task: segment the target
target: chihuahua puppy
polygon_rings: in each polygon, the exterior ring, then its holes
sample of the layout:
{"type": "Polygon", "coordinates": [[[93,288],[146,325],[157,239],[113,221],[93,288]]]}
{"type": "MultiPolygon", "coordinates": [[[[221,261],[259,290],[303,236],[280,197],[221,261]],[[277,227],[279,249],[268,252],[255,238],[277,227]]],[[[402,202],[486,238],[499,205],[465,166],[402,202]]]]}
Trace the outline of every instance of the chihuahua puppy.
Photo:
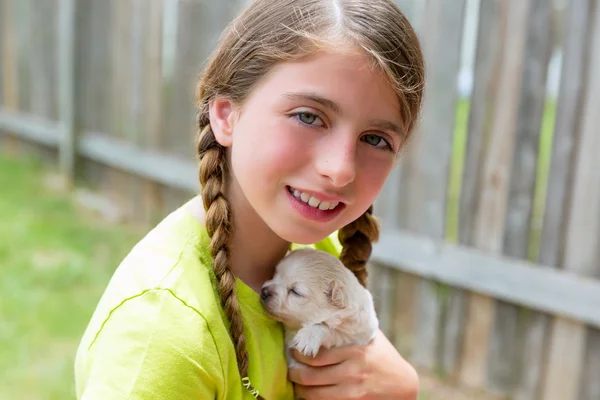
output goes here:
{"type": "Polygon", "coordinates": [[[366,344],[373,339],[378,329],[378,322],[371,293],[361,285],[355,275],[338,259],[329,253],[307,248],[303,248],[290,252],[277,266],[273,279],[264,283],[261,292],[261,300],[264,308],[274,319],[283,323],[285,330],[285,342],[288,367],[297,364],[290,353],[291,348],[295,348],[305,355],[316,356],[321,346],[328,348],[356,344],[366,344]]]}

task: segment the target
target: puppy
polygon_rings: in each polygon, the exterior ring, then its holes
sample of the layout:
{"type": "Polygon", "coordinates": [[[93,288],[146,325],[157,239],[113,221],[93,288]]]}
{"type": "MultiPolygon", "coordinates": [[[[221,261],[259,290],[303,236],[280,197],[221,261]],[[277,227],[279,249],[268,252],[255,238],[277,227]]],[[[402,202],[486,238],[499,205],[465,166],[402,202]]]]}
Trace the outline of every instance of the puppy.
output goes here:
{"type": "Polygon", "coordinates": [[[302,354],[316,356],[321,346],[328,348],[356,344],[366,344],[373,339],[378,328],[378,322],[371,293],[361,285],[355,275],[337,258],[326,252],[305,248],[291,251],[277,266],[274,278],[262,285],[261,296],[263,307],[274,319],[283,323],[285,330],[285,343],[288,366],[293,366],[297,364],[289,352],[293,348],[298,349],[302,354]]]}

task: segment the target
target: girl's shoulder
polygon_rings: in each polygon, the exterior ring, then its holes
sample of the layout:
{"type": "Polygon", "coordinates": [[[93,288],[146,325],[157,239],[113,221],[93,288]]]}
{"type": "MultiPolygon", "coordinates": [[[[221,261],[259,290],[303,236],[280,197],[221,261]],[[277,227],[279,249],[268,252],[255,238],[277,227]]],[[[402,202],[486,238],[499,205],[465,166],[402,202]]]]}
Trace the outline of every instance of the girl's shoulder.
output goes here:
{"type": "MultiPolygon", "coordinates": [[[[85,391],[106,390],[110,387],[128,387],[132,396],[151,387],[156,397],[188,399],[193,397],[212,398],[219,392],[219,398],[242,398],[242,384],[238,375],[234,348],[231,344],[228,328],[214,283],[214,274],[210,268],[209,239],[205,230],[183,206],[166,217],[135,246],[116,270],[91,319],[78,349],[76,367],[76,377],[79,395],[85,391]]],[[[292,393],[290,385],[285,382],[271,385],[286,362],[282,351],[283,343],[280,325],[268,320],[260,305],[259,296],[239,282],[237,290],[243,312],[256,323],[250,324],[247,345],[255,371],[251,379],[273,397],[282,398],[281,394],[292,393]],[[260,360],[269,360],[263,365],[260,360]]],[[[109,396],[117,397],[116,393],[110,392],[109,396]]]]}

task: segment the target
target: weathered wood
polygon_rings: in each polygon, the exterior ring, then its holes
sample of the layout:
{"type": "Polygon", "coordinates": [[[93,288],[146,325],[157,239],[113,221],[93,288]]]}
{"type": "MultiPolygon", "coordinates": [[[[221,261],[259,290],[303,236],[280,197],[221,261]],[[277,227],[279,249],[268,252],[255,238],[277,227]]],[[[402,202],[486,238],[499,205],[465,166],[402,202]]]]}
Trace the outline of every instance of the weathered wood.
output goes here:
{"type": "MultiPolygon", "coordinates": [[[[2,70],[3,92],[3,107],[10,109],[17,110],[19,102],[18,91],[18,68],[15,41],[15,35],[13,25],[13,2],[16,0],[4,0],[2,11],[0,15],[0,25],[2,45],[2,51],[0,59],[0,63],[2,70]]],[[[3,146],[8,153],[15,153],[19,144],[12,137],[8,137],[3,140],[3,146]]]]}
{"type": "MultiPolygon", "coordinates": [[[[519,104],[516,126],[516,142],[510,177],[510,186],[503,242],[503,251],[507,256],[524,259],[528,257],[536,184],[539,144],[542,119],[545,108],[547,75],[551,51],[551,34],[550,30],[551,8],[551,0],[533,0],[530,5],[528,26],[526,34],[525,52],[526,56],[519,98],[514,100],[519,104]]],[[[489,377],[489,388],[495,393],[511,395],[521,380],[522,372],[519,366],[522,358],[524,341],[522,335],[526,328],[521,326],[525,321],[521,314],[523,310],[512,304],[497,301],[488,363],[489,377]]]]}
{"type": "MultiPolygon", "coordinates": [[[[500,1],[485,0],[480,2],[474,71],[474,83],[470,103],[470,109],[467,140],[463,172],[462,185],[459,202],[459,243],[470,246],[474,244],[473,240],[475,208],[477,204],[477,194],[479,190],[478,171],[484,155],[485,131],[492,116],[491,99],[497,85],[496,76],[500,58],[501,34],[500,1]]],[[[453,298],[454,320],[448,320],[447,325],[453,323],[455,331],[461,332],[458,343],[445,343],[445,347],[453,347],[460,350],[462,354],[465,350],[465,328],[469,312],[468,304],[470,297],[467,293],[455,292],[453,298]]],[[[465,380],[461,376],[464,372],[464,366],[458,371],[453,374],[456,379],[465,380]]],[[[480,351],[485,352],[487,345],[480,351]]],[[[474,381],[468,377],[467,381],[474,381]]],[[[481,376],[485,376],[483,371],[481,376]]]]}
{"type": "Polygon", "coordinates": [[[51,119],[58,118],[57,107],[59,97],[54,84],[61,79],[58,75],[61,51],[59,42],[61,31],[68,28],[60,25],[62,0],[48,0],[33,3],[28,16],[30,23],[31,35],[27,47],[28,62],[27,67],[30,72],[31,89],[31,112],[51,119]]]}
{"type": "MultiPolygon", "coordinates": [[[[110,45],[111,62],[110,67],[110,77],[111,87],[109,95],[111,100],[110,117],[112,125],[110,130],[104,133],[112,135],[120,140],[134,143],[138,128],[134,116],[134,103],[136,80],[134,65],[136,50],[133,43],[134,31],[140,16],[134,13],[134,1],[130,0],[126,1],[112,0],[110,17],[112,26],[110,45]]],[[[137,208],[131,206],[135,201],[136,193],[139,185],[130,174],[125,173],[121,170],[108,170],[104,182],[105,189],[124,212],[125,218],[133,220],[136,216],[137,208]]]]}
{"type": "Polygon", "coordinates": [[[583,368],[581,388],[579,399],[584,400],[593,400],[600,399],[600,379],[598,379],[600,371],[600,330],[596,329],[589,329],[587,333],[586,346],[586,354],[583,368]]]}
{"type": "Polygon", "coordinates": [[[558,315],[600,327],[600,315],[597,311],[600,300],[600,281],[522,260],[503,257],[469,247],[454,245],[401,230],[384,230],[380,241],[375,244],[372,257],[373,261],[425,279],[440,282],[536,310],[558,315]]]}
{"type": "MultiPolygon", "coordinates": [[[[78,94],[78,121],[80,122],[82,131],[101,132],[111,132],[112,128],[111,67],[112,62],[111,51],[112,30],[107,32],[106,26],[112,26],[112,1],[78,0],[78,20],[77,29],[79,38],[77,52],[80,62],[78,70],[76,90],[78,94]]],[[[96,190],[105,193],[110,193],[107,187],[109,169],[98,163],[86,160],[79,165],[83,168],[77,169],[87,184],[96,190]]]]}
{"type": "MultiPolygon", "coordinates": [[[[114,138],[104,133],[85,132],[81,134],[77,146],[77,151],[81,156],[121,171],[155,181],[160,184],[168,186],[180,191],[193,193],[197,191],[196,164],[174,154],[170,154],[157,150],[143,149],[125,141],[114,138]]],[[[58,123],[27,114],[8,111],[0,109],[0,131],[5,131],[19,138],[52,147],[57,147],[62,141],[61,137],[64,132],[58,123]]]]}
{"type": "Polygon", "coordinates": [[[394,2],[401,10],[409,20],[410,20],[411,24],[419,35],[422,35],[424,30],[428,28],[427,26],[424,26],[423,15],[424,1],[406,0],[394,0],[394,2]]]}
{"type": "Polygon", "coordinates": [[[388,268],[392,268],[394,272],[392,273],[395,290],[395,295],[394,299],[395,303],[394,309],[395,311],[393,323],[394,329],[394,335],[391,339],[396,347],[404,357],[413,358],[414,345],[415,341],[416,307],[414,302],[419,279],[417,276],[399,271],[388,266],[388,268]]]}
{"type": "MultiPolygon", "coordinates": [[[[581,114],[582,82],[584,74],[585,54],[589,47],[588,16],[590,8],[590,0],[569,2],[564,23],[566,27],[563,42],[563,57],[552,151],[549,170],[539,254],[538,259],[540,263],[557,268],[562,262],[563,247],[566,219],[565,201],[570,190],[569,179],[572,170],[573,148],[578,131],[578,122],[581,114]]],[[[523,349],[523,358],[521,364],[521,379],[514,393],[515,400],[526,400],[540,398],[541,384],[546,363],[545,356],[546,346],[542,346],[547,336],[548,316],[540,314],[530,314],[523,349]]]]}
{"type": "Polygon", "coordinates": [[[84,156],[93,160],[114,168],[144,177],[179,190],[197,192],[197,178],[195,164],[178,156],[150,150],[143,150],[129,143],[120,141],[105,134],[95,133],[86,133],[80,137],[79,149],[84,156]]]}
{"type": "MultiPolygon", "coordinates": [[[[3,102],[4,92],[4,83],[2,71],[4,62],[0,61],[0,106],[2,106],[3,102]]],[[[0,28],[0,60],[4,57],[4,42],[3,33],[4,33],[2,28],[0,28]]],[[[5,7],[5,0],[0,0],[0,24],[4,24],[3,18],[5,7]]],[[[3,137],[0,135],[0,148],[2,145],[3,137]]]]}
{"type": "Polygon", "coordinates": [[[374,305],[378,317],[380,313],[380,302],[381,298],[377,290],[380,283],[379,274],[383,267],[376,263],[369,263],[367,266],[368,279],[367,282],[367,289],[372,293],[374,305]]]}
{"type": "MultiPolygon", "coordinates": [[[[589,65],[587,69],[585,98],[583,105],[580,136],[577,142],[577,146],[572,190],[569,204],[566,232],[563,268],[581,276],[597,276],[600,271],[599,265],[600,255],[597,247],[600,242],[600,170],[600,136],[597,131],[600,121],[600,77],[597,73],[600,69],[600,11],[595,6],[590,18],[591,28],[591,40],[589,65]]],[[[544,386],[544,395],[548,400],[571,398],[578,398],[581,391],[581,377],[585,353],[586,327],[580,322],[558,318],[553,321],[549,355],[544,386]]]]}
{"type": "MultiPolygon", "coordinates": [[[[161,134],[164,130],[163,121],[163,97],[164,89],[162,63],[163,11],[164,7],[163,2],[153,1],[143,8],[147,10],[142,37],[144,46],[143,75],[141,89],[141,119],[139,123],[144,137],[140,139],[145,148],[159,150],[162,142],[161,134]]],[[[150,181],[144,182],[142,198],[144,211],[143,220],[149,224],[154,224],[162,213],[164,206],[162,199],[162,187],[150,181]]]]}
{"type": "Polygon", "coordinates": [[[566,31],[563,48],[564,54],[561,75],[554,134],[548,185],[539,257],[541,263],[557,267],[561,265],[563,257],[566,231],[564,227],[567,219],[567,210],[566,206],[571,186],[569,178],[573,171],[574,147],[579,133],[585,87],[584,78],[587,69],[586,58],[589,52],[591,35],[589,17],[594,0],[580,0],[570,2],[567,11],[566,31]]]}
{"type": "MultiPolygon", "coordinates": [[[[14,45],[15,47],[16,66],[18,70],[17,76],[18,98],[18,108],[23,111],[31,112],[31,74],[29,68],[29,55],[27,50],[31,41],[31,20],[32,0],[19,0],[12,3],[12,24],[14,45]]],[[[30,148],[27,144],[20,145],[25,151],[30,148]]]]}
{"type": "Polygon", "coordinates": [[[58,146],[61,140],[62,131],[58,123],[30,114],[14,111],[3,106],[0,110],[0,131],[5,131],[13,136],[17,136],[22,140],[34,142],[45,146],[54,147],[58,146]]]}
{"type": "Polygon", "coordinates": [[[59,37],[58,41],[59,77],[59,104],[60,124],[62,132],[59,152],[60,168],[62,173],[68,184],[72,185],[75,173],[76,146],[76,137],[75,84],[75,37],[76,5],[75,0],[60,0],[59,17],[59,37]]]}
{"type": "MultiPolygon", "coordinates": [[[[130,6],[122,17],[130,26],[128,31],[123,33],[130,36],[125,38],[129,44],[126,48],[130,54],[129,63],[126,67],[129,71],[128,78],[125,88],[130,92],[129,106],[124,118],[128,127],[123,133],[127,139],[141,147],[145,147],[145,140],[142,122],[145,117],[142,110],[142,92],[144,71],[146,60],[145,48],[144,44],[147,39],[147,34],[144,30],[144,26],[148,23],[149,16],[148,12],[150,7],[144,4],[146,0],[129,0],[130,6]]],[[[145,182],[135,176],[127,176],[124,182],[126,189],[124,202],[127,206],[129,215],[137,221],[142,220],[148,213],[145,197],[145,182]]]]}
{"type": "Polygon", "coordinates": [[[16,76],[17,72],[14,37],[12,11],[12,4],[13,0],[3,0],[2,6],[4,6],[0,15],[2,18],[2,32],[0,40],[2,40],[2,53],[0,58],[2,70],[3,92],[3,107],[17,109],[18,99],[17,80],[16,76]]]}
{"type": "MultiPolygon", "coordinates": [[[[530,1],[505,1],[498,5],[501,46],[494,51],[500,52],[497,74],[497,88],[490,95],[491,102],[486,106],[493,110],[493,114],[481,132],[484,136],[485,147],[481,164],[477,171],[479,181],[472,224],[471,242],[474,246],[492,253],[501,253],[508,196],[510,165],[514,147],[517,100],[521,83],[524,54],[525,35],[530,1]]],[[[487,380],[488,351],[483,351],[479,344],[488,343],[494,314],[493,300],[476,294],[469,301],[469,313],[464,335],[461,378],[468,386],[485,387],[487,380]]],[[[486,7],[482,7],[482,12],[486,11],[486,7]]]]}
{"type": "MultiPolygon", "coordinates": [[[[422,35],[424,55],[428,68],[422,122],[418,129],[407,150],[411,156],[403,166],[407,187],[403,187],[408,193],[407,203],[398,206],[405,208],[403,225],[416,232],[424,233],[441,240],[445,235],[445,216],[447,200],[449,173],[456,110],[457,94],[456,83],[459,65],[464,14],[464,1],[448,0],[429,0],[426,4],[422,22],[429,27],[422,35]]],[[[415,301],[418,306],[413,361],[420,366],[432,369],[441,364],[442,355],[440,349],[443,336],[440,325],[442,312],[437,285],[431,282],[420,281],[415,301]]]]}
{"type": "Polygon", "coordinates": [[[106,30],[106,26],[112,26],[112,1],[78,0],[78,20],[82,22],[77,25],[78,37],[82,38],[78,45],[77,52],[80,57],[80,70],[77,87],[80,98],[79,119],[84,130],[109,133],[112,129],[112,115],[110,111],[112,106],[111,89],[111,54],[110,49],[112,41],[112,33],[106,30]]]}

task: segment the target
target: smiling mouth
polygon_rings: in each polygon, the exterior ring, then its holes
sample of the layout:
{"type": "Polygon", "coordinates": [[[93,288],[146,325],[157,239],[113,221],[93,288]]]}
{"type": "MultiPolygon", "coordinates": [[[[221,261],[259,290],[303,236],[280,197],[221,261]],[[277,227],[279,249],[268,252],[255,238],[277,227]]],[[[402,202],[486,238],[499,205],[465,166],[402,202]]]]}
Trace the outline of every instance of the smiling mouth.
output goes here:
{"type": "Polygon", "coordinates": [[[297,189],[287,186],[288,191],[297,199],[302,202],[313,208],[318,209],[322,211],[332,210],[339,206],[339,205],[344,203],[336,201],[330,202],[322,201],[315,197],[307,193],[301,191],[297,189]]]}

